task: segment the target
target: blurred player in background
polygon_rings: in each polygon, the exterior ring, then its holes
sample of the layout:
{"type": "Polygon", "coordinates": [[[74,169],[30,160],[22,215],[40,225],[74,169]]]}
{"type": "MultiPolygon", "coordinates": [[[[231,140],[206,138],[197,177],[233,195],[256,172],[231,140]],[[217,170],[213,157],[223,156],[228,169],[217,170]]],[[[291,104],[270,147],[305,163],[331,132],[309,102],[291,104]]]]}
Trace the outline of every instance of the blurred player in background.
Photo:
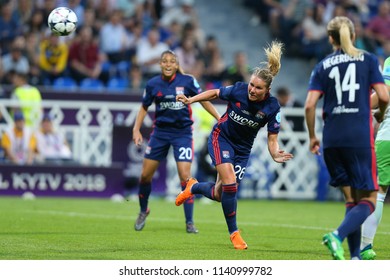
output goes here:
{"type": "Polygon", "coordinates": [[[281,151],[277,140],[280,127],[280,106],[276,98],[270,95],[271,83],[280,70],[280,62],[282,51],[282,44],[274,41],[271,46],[265,50],[268,60],[264,68],[255,68],[249,83],[239,82],[234,85],[206,91],[193,97],[188,97],[182,94],[177,96],[177,100],[187,104],[219,98],[228,102],[227,110],[213,129],[208,139],[208,147],[209,153],[218,173],[216,182],[198,182],[195,178],[190,178],[185,189],[176,197],[176,205],[180,205],[194,194],[201,194],[210,199],[221,202],[231,241],[235,249],[242,250],[247,249],[247,244],[242,238],[236,223],[237,199],[237,192],[240,181],[243,179],[253,143],[261,127],[267,125],[268,133],[268,150],[274,161],[281,163],[292,158],[292,154],[281,151]]]}
{"type": "MultiPolygon", "coordinates": [[[[379,184],[379,190],[377,195],[376,208],[374,212],[367,218],[363,224],[362,230],[361,253],[361,258],[364,260],[373,260],[376,258],[376,254],[373,249],[373,242],[377,229],[382,217],[384,203],[389,185],[390,185],[390,110],[388,106],[383,122],[379,126],[376,136],[375,143],[375,148],[377,161],[379,184]]],[[[388,57],[384,64],[383,76],[389,91],[390,89],[390,57],[388,57]]],[[[378,96],[373,93],[371,107],[375,109],[378,103],[378,96]]]]}
{"type": "Polygon", "coordinates": [[[319,99],[323,96],[323,117],[324,121],[323,136],[323,142],[324,158],[331,177],[330,185],[340,188],[343,193],[346,204],[346,213],[343,221],[337,229],[323,236],[323,244],[327,246],[335,260],[345,260],[342,244],[343,240],[347,237],[351,259],[360,259],[361,226],[365,220],[375,209],[378,187],[377,182],[375,153],[373,144],[374,140],[370,102],[371,88],[375,90],[378,96],[378,104],[379,110],[376,117],[380,123],[383,119],[389,98],[384,81],[379,69],[379,63],[375,56],[354,47],[353,42],[355,38],[354,26],[351,20],[346,17],[335,17],[327,25],[329,40],[335,51],[316,65],[311,75],[305,107],[306,122],[308,129],[310,141],[310,151],[314,154],[320,155],[320,141],[316,136],[315,128],[316,106],[319,99]]]}
{"type": "MultiPolygon", "coordinates": [[[[176,101],[176,95],[181,94],[188,96],[195,96],[202,91],[197,82],[192,76],[184,74],[179,65],[178,58],[174,52],[167,50],[162,53],[160,63],[162,74],[151,78],[147,83],[143,97],[142,104],[139,111],[133,129],[133,140],[136,145],[141,145],[143,140],[140,130],[143,121],[147,114],[148,107],[154,102],[156,107],[153,132],[151,134],[149,142],[145,152],[142,171],[139,183],[139,195],[140,211],[137,219],[135,223],[135,230],[139,231],[143,229],[146,218],[150,212],[148,205],[148,199],[150,195],[152,186],[151,184],[153,176],[157,169],[161,160],[166,159],[170,146],[172,146],[175,159],[177,163],[177,168],[182,188],[185,189],[186,181],[191,175],[191,165],[193,158],[192,112],[191,107],[176,101]]],[[[189,233],[197,233],[198,231],[194,225],[193,218],[193,207],[194,199],[191,195],[184,205],[184,209],[186,222],[186,231],[189,233]]],[[[219,114],[211,103],[206,101],[201,104],[215,119],[219,120],[219,114]]]]}
{"type": "Polygon", "coordinates": [[[42,98],[40,90],[36,87],[29,84],[27,74],[19,72],[15,72],[11,75],[14,88],[12,91],[10,98],[13,100],[17,100],[19,104],[13,108],[13,112],[19,111],[22,112],[25,122],[25,126],[34,129],[38,126],[42,115],[42,98]]]}

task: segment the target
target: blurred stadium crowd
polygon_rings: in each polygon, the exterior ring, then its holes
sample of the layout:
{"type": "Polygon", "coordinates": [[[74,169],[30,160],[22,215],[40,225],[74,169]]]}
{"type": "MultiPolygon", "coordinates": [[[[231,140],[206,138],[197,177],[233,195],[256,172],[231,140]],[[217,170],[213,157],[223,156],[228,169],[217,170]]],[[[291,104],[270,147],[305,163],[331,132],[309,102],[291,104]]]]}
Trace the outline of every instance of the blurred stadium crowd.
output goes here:
{"type": "MultiPolygon", "coordinates": [[[[204,83],[226,80],[233,82],[247,78],[240,75],[240,69],[227,68],[221,56],[216,37],[211,34],[206,34],[199,26],[199,20],[193,6],[194,0],[132,0],[100,0],[96,1],[82,0],[41,0],[35,1],[23,0],[11,1],[1,0],[0,35],[1,58],[0,75],[2,84],[11,84],[10,73],[21,72],[28,75],[30,84],[57,87],[63,89],[64,86],[75,87],[96,87],[142,89],[147,79],[160,72],[159,63],[160,53],[169,48],[176,52],[186,73],[191,74],[204,83]],[[47,27],[47,16],[57,6],[66,6],[74,10],[78,17],[78,29],[72,36],[61,37],[54,36],[47,27]]],[[[240,52],[237,56],[238,65],[246,65],[245,55],[240,52]]],[[[245,68],[245,76],[250,70],[245,68]]]]}
{"type": "Polygon", "coordinates": [[[269,26],[270,35],[274,38],[278,38],[286,44],[287,51],[287,55],[309,59],[320,60],[331,51],[328,41],[328,37],[326,27],[331,18],[335,16],[347,16],[352,20],[355,26],[357,38],[355,43],[358,48],[374,53],[378,56],[382,64],[386,58],[390,55],[390,1],[384,0],[336,0],[332,1],[324,0],[264,0],[260,1],[254,0],[244,0],[245,5],[250,8],[255,10],[258,16],[257,20],[269,26]]]}
{"type": "MultiPolygon", "coordinates": [[[[175,51],[185,72],[194,75],[205,89],[248,79],[250,75],[250,69],[245,52],[235,52],[232,65],[228,65],[222,54],[221,42],[218,42],[217,30],[210,31],[201,29],[199,18],[194,7],[196,0],[39,0],[35,1],[23,0],[1,0],[0,31],[0,45],[1,51],[0,78],[3,85],[11,84],[11,76],[13,72],[20,72],[28,75],[28,83],[38,86],[51,86],[62,90],[66,87],[75,89],[81,87],[113,89],[142,89],[147,79],[160,72],[158,62],[162,51],[169,48],[175,51]],[[57,6],[66,6],[74,10],[78,17],[78,29],[72,36],[60,37],[52,35],[47,26],[47,16],[57,6]]],[[[335,15],[346,15],[352,18],[357,28],[357,46],[377,54],[381,60],[390,55],[390,1],[378,0],[343,0],[335,1],[313,0],[242,0],[240,4],[254,11],[258,15],[253,19],[267,26],[272,37],[278,38],[285,43],[287,55],[310,60],[319,60],[330,51],[327,41],[326,25],[329,19],[335,15]]]]}

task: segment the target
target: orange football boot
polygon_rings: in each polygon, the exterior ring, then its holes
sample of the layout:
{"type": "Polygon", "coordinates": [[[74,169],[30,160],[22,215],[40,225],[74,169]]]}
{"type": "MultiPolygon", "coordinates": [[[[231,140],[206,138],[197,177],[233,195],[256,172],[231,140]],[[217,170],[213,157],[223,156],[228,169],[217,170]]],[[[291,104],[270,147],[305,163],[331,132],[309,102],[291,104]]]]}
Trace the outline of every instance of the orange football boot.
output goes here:
{"type": "Polygon", "coordinates": [[[185,202],[186,200],[192,196],[191,189],[194,184],[198,183],[198,182],[194,177],[193,179],[192,177],[188,179],[186,184],[186,188],[181,192],[179,194],[176,198],[175,204],[177,205],[175,206],[179,206],[185,202]]]}
{"type": "Polygon", "coordinates": [[[233,244],[235,249],[240,250],[244,250],[248,247],[246,243],[242,238],[239,231],[235,231],[230,235],[230,239],[233,244]]]}

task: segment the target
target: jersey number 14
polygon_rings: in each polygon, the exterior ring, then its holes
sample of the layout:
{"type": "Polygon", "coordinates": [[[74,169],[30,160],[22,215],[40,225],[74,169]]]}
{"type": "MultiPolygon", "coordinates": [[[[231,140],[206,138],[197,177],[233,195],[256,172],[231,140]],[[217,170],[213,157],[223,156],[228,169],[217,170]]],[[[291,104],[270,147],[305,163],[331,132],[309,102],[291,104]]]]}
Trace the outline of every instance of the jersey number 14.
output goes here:
{"type": "Polygon", "coordinates": [[[337,99],[337,104],[340,105],[342,104],[342,93],[344,92],[348,92],[348,101],[350,102],[354,102],[355,100],[356,91],[360,89],[360,85],[356,82],[356,64],[353,63],[349,64],[347,69],[341,82],[341,77],[339,67],[333,67],[329,74],[329,78],[333,79],[335,82],[335,88],[337,99]]]}

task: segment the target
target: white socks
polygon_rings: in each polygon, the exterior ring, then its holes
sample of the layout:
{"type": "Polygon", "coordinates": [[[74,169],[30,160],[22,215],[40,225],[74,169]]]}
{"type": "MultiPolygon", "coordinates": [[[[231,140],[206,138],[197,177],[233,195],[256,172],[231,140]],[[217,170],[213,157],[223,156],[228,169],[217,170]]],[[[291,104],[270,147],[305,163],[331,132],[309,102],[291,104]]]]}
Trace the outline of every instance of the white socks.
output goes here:
{"type": "Polygon", "coordinates": [[[377,229],[382,217],[384,202],[386,195],[387,194],[378,193],[377,196],[376,210],[366,219],[362,226],[362,239],[360,248],[363,249],[369,244],[373,245],[373,242],[377,229]]]}

